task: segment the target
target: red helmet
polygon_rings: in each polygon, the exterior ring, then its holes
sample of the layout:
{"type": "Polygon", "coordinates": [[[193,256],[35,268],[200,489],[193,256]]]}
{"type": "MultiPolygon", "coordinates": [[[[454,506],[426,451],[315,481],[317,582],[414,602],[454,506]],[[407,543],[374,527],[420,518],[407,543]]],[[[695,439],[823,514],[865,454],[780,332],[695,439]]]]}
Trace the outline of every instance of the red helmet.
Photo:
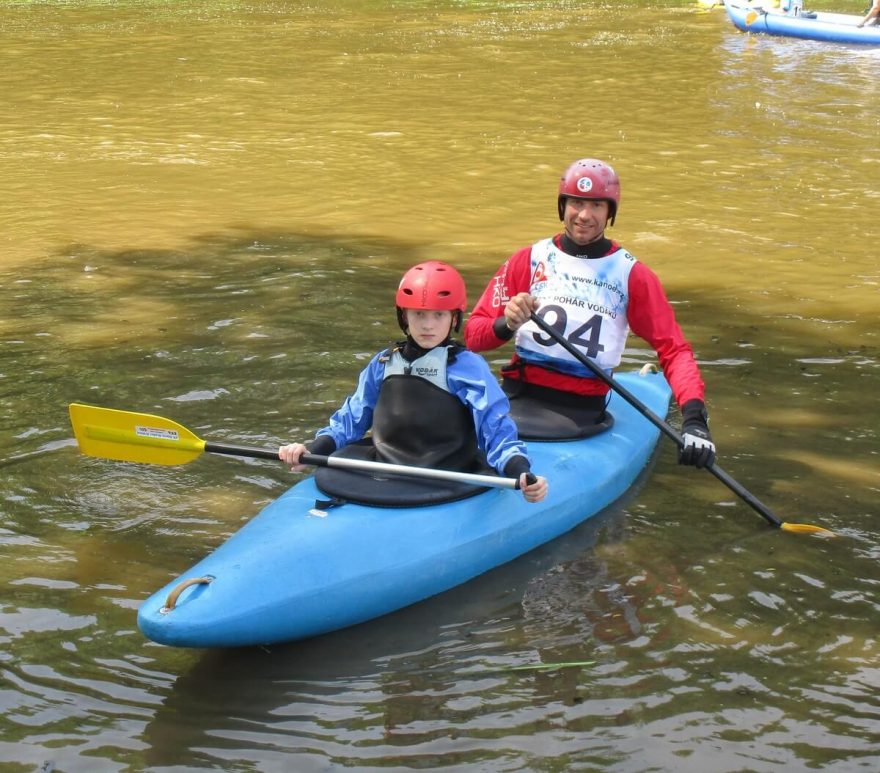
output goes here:
{"type": "Polygon", "coordinates": [[[566,197],[595,200],[605,200],[609,202],[609,222],[613,226],[620,200],[620,182],[618,176],[612,167],[601,160],[590,158],[576,160],[567,168],[560,180],[558,202],[558,209],[560,221],[564,218],[565,201],[566,197]]]}
{"type": "Polygon", "coordinates": [[[448,264],[440,261],[428,261],[417,265],[408,270],[402,278],[397,291],[396,302],[399,323],[402,329],[406,330],[406,325],[401,309],[446,310],[453,311],[453,328],[458,331],[461,321],[461,316],[467,307],[467,295],[465,282],[457,270],[448,264]]]}
{"type": "Polygon", "coordinates": [[[401,308],[436,310],[454,310],[463,311],[467,308],[466,287],[463,279],[457,270],[448,264],[438,261],[429,261],[417,265],[407,271],[400,282],[396,298],[396,305],[401,308]]]}

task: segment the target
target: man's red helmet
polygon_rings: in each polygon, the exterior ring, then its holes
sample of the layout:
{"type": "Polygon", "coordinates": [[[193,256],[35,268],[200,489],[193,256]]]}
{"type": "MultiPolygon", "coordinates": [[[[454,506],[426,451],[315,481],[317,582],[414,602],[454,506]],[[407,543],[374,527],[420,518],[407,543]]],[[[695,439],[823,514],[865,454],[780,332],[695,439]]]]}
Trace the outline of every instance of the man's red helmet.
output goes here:
{"type": "Polygon", "coordinates": [[[396,304],[398,311],[398,320],[402,329],[406,330],[405,322],[401,313],[402,309],[447,310],[453,311],[453,329],[457,332],[460,326],[462,313],[467,309],[467,292],[464,280],[455,268],[441,261],[428,261],[414,266],[405,273],[399,285],[396,297],[396,304]]]}
{"type": "Polygon", "coordinates": [[[605,200],[609,202],[609,223],[613,226],[620,200],[620,182],[618,176],[612,167],[601,160],[590,158],[576,160],[567,168],[560,180],[558,200],[558,209],[560,221],[564,219],[565,201],[568,197],[593,200],[605,200]]]}

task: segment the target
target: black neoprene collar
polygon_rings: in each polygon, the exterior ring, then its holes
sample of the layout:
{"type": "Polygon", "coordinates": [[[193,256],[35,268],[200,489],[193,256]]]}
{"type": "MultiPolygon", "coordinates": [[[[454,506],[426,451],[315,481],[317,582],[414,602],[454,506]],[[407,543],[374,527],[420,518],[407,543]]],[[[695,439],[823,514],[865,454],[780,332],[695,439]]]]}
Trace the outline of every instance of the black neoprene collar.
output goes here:
{"type": "MultiPolygon", "coordinates": [[[[411,363],[432,349],[425,349],[421,347],[413,340],[411,336],[407,336],[406,341],[398,345],[404,360],[411,363]]],[[[451,337],[447,337],[447,339],[437,346],[448,346],[457,344],[451,337]]]]}
{"type": "Polygon", "coordinates": [[[605,237],[599,239],[586,245],[580,245],[573,241],[566,233],[562,233],[559,240],[559,245],[562,250],[568,254],[578,257],[591,258],[597,258],[606,256],[611,250],[613,245],[611,241],[605,237]]]}

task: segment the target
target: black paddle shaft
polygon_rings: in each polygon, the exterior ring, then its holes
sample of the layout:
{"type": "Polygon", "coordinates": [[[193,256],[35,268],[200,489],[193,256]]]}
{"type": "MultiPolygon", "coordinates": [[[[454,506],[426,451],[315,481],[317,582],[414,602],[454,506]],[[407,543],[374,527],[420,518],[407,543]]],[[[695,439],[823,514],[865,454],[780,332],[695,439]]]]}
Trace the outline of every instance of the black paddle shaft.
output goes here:
{"type": "Polygon", "coordinates": [[[223,444],[209,441],[206,440],[204,448],[205,452],[216,454],[220,454],[253,458],[272,459],[276,461],[280,461],[277,449],[271,449],[255,447],[223,444]]]}
{"type": "MultiPolygon", "coordinates": [[[[552,338],[578,361],[591,370],[593,374],[621,396],[682,449],[684,443],[682,437],[671,425],[645,405],[628,390],[617,382],[587,356],[578,350],[554,328],[533,312],[529,318],[544,332],[552,338]]],[[[783,521],[758,499],[713,462],[705,468],[774,526],[778,528],[782,527],[783,521]]]]}

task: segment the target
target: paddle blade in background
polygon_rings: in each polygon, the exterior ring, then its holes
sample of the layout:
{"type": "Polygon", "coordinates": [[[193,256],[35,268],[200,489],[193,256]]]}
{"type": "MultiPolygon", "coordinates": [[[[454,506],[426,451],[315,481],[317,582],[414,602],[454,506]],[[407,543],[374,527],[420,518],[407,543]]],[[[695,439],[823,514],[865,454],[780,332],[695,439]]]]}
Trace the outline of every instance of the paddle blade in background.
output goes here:
{"type": "Polygon", "coordinates": [[[70,419],[80,451],[86,455],[122,461],[170,465],[186,463],[195,459],[204,452],[205,442],[183,426],[169,419],[149,414],[124,411],[74,403],[69,406],[70,419]]]}

